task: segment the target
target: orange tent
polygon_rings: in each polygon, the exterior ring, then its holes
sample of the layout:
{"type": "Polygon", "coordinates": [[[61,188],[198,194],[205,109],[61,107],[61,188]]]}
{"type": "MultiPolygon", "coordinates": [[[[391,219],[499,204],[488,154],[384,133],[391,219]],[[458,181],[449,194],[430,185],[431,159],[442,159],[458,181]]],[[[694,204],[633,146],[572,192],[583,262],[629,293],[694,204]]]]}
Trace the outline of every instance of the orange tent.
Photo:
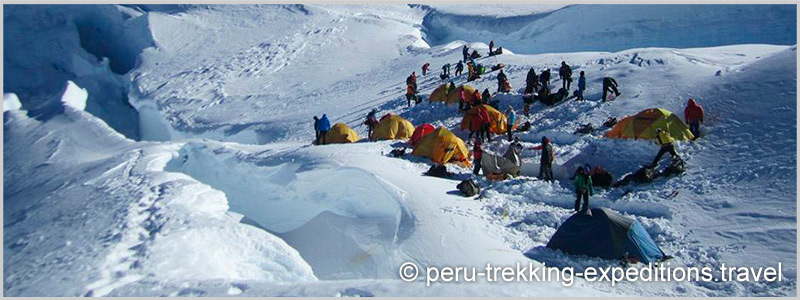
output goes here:
{"type": "Polygon", "coordinates": [[[481,105],[473,107],[467,111],[463,118],[460,126],[462,130],[469,130],[470,119],[477,116],[479,106],[487,109],[491,124],[490,125],[490,132],[497,134],[505,134],[507,131],[507,117],[501,112],[490,106],[486,104],[481,104],[481,105]]]}
{"type": "Polygon", "coordinates": [[[423,136],[413,150],[412,155],[428,157],[435,163],[442,164],[452,162],[468,167],[470,166],[469,157],[469,152],[463,141],[446,128],[439,128],[428,134],[423,136]]]}
{"type": "Polygon", "coordinates": [[[414,146],[419,142],[422,137],[434,131],[435,128],[431,125],[426,123],[416,127],[409,141],[412,146],[414,146]]]}

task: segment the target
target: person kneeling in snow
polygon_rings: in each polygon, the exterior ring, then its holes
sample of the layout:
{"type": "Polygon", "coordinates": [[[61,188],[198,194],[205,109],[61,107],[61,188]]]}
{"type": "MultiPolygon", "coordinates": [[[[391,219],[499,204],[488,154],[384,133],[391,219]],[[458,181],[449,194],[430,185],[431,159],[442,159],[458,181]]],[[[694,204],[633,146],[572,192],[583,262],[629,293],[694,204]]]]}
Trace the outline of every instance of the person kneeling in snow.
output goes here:
{"type": "Polygon", "coordinates": [[[592,180],[590,174],[590,170],[588,166],[578,167],[577,173],[574,180],[577,197],[575,204],[575,211],[578,212],[585,213],[589,208],[589,198],[593,193],[593,187],[592,180]],[[581,199],[583,199],[583,207],[581,207],[581,199]]]}
{"type": "Polygon", "coordinates": [[[673,144],[674,140],[667,131],[660,128],[659,127],[656,131],[657,134],[655,140],[661,147],[658,153],[649,167],[652,168],[656,167],[661,158],[665,153],[669,152],[673,159],[680,160],[680,158],[675,149],[673,144]]]}

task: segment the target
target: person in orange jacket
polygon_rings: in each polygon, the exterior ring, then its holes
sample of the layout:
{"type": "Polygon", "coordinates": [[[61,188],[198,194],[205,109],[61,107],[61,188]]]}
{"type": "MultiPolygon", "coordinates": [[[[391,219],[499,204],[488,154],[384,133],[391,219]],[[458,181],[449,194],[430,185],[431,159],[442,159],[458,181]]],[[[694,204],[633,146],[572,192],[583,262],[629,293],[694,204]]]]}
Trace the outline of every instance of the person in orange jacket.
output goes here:
{"type": "Polygon", "coordinates": [[[474,102],[471,104],[474,106],[480,105],[482,103],[483,99],[482,94],[477,90],[475,90],[472,95],[474,99],[474,102]]]}
{"type": "Polygon", "coordinates": [[[684,117],[685,121],[689,126],[690,130],[694,136],[695,139],[700,136],[700,125],[704,120],[704,111],[702,107],[696,103],[693,98],[689,98],[687,105],[684,111],[684,117]]]}
{"type": "Polygon", "coordinates": [[[407,87],[407,94],[406,92],[407,103],[408,107],[411,107],[411,103],[413,99],[416,103],[416,98],[415,89],[413,85],[412,84],[408,84],[407,87]]]}

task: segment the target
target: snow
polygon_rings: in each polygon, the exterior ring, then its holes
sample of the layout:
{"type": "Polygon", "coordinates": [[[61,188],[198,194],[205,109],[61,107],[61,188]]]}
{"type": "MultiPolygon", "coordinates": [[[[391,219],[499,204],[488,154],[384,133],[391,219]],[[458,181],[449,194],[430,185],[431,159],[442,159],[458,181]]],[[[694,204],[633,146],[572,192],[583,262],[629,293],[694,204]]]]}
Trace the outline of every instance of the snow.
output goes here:
{"type": "Polygon", "coordinates": [[[88,92],[71,81],[67,81],[67,83],[65,87],[61,97],[61,101],[64,105],[81,111],[86,108],[86,103],[88,96],[88,92]]]}
{"type": "MultiPolygon", "coordinates": [[[[172,5],[6,6],[4,75],[4,295],[18,296],[648,296],[796,296],[796,7],[783,5],[698,6],[574,5],[456,5],[424,6],[388,5],[172,5]],[[701,140],[676,145],[688,168],[685,175],[596,192],[590,203],[638,219],[676,266],[782,266],[784,282],[623,282],[615,286],[578,279],[571,288],[556,282],[425,284],[424,276],[411,284],[398,279],[398,267],[406,261],[426,266],[512,265],[517,262],[579,268],[617,265],[616,261],[569,255],[544,247],[554,232],[572,213],[574,194],[570,176],[577,165],[601,165],[618,178],[649,162],[659,147],[645,141],[604,139],[605,127],[585,136],[572,133],[586,122],[599,127],[608,116],[620,118],[650,107],[662,107],[680,115],[689,96],[707,111],[701,140]],[[455,107],[437,103],[406,107],[403,82],[412,70],[417,72],[421,94],[426,97],[439,83],[440,65],[459,61],[463,44],[485,54],[489,37],[506,50],[502,55],[478,60],[484,64],[504,63],[513,93],[494,95],[503,110],[512,105],[521,121],[531,121],[531,131],[516,134],[524,144],[522,176],[497,183],[474,177],[484,192],[474,198],[461,197],[454,187],[472,171],[448,164],[452,179],[423,176],[431,164],[427,158],[388,155],[401,141],[360,142],[340,145],[311,146],[311,116],[326,113],[333,122],[345,122],[365,137],[367,128],[359,125],[369,110],[398,114],[416,124],[443,126],[465,139],[455,107]],[[572,101],[553,107],[534,104],[528,117],[522,113],[521,91],[528,69],[552,69],[554,88],[563,84],[555,75],[561,60],[587,75],[586,101],[572,101]],[[553,183],[536,180],[540,152],[529,149],[547,135],[556,149],[553,183]],[[616,77],[623,95],[608,103],[599,102],[602,76],[616,77]],[[428,61],[432,73],[422,77],[420,67],[428,61]]],[[[496,72],[469,84],[496,92],[496,72]]],[[[510,143],[498,137],[484,148],[502,154],[510,143]]]]}
{"type": "Polygon", "coordinates": [[[3,106],[3,111],[15,110],[19,110],[23,107],[19,99],[16,94],[10,93],[4,93],[3,106]]]}

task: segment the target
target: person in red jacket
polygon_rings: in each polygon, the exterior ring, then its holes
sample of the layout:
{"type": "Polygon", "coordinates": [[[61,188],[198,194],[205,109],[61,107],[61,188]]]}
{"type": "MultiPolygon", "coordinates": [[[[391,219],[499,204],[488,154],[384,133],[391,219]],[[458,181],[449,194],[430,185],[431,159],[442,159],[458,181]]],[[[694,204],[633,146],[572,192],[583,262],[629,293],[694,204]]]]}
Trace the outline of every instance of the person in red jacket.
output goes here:
{"type": "Polygon", "coordinates": [[[684,111],[684,117],[685,121],[689,126],[690,130],[694,136],[695,139],[700,136],[700,131],[699,127],[702,122],[703,124],[704,116],[704,112],[703,108],[696,103],[694,99],[689,98],[687,106],[684,111]]]}
{"type": "Polygon", "coordinates": [[[472,139],[474,133],[475,135],[476,133],[476,139],[481,141],[483,140],[483,136],[482,127],[483,123],[482,119],[480,115],[480,109],[484,109],[483,108],[479,108],[478,114],[474,116],[471,117],[469,121],[469,127],[470,133],[468,137],[468,139],[472,139]]]}
{"type": "Polygon", "coordinates": [[[473,161],[474,167],[473,174],[477,176],[481,168],[482,148],[482,144],[481,140],[476,138],[473,148],[473,156],[474,160],[473,161]]]}
{"type": "Polygon", "coordinates": [[[486,108],[482,106],[482,107],[479,108],[478,113],[481,123],[481,135],[482,139],[486,139],[488,141],[492,140],[491,139],[491,138],[489,130],[491,125],[491,121],[490,117],[486,108]]]}
{"type": "Polygon", "coordinates": [[[423,76],[426,76],[427,72],[429,71],[430,63],[425,63],[422,67],[422,72],[423,76]]]}

